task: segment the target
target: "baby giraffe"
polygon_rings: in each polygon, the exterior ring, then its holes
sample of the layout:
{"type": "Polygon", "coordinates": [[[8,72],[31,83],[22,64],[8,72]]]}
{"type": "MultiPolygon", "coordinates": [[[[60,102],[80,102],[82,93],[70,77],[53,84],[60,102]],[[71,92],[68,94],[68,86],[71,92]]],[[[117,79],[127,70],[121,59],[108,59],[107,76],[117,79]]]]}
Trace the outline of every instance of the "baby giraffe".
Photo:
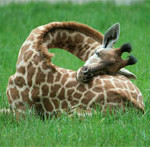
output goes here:
{"type": "Polygon", "coordinates": [[[19,119],[20,114],[24,113],[27,109],[33,109],[38,114],[46,116],[53,116],[64,112],[71,113],[80,109],[92,113],[92,109],[95,109],[95,106],[99,105],[101,112],[105,112],[107,109],[111,110],[119,107],[123,109],[129,106],[128,104],[132,103],[135,108],[144,112],[144,107],[142,94],[139,90],[127,77],[135,76],[127,70],[123,70],[122,75],[116,73],[122,70],[121,68],[135,63],[136,61],[134,57],[130,56],[128,60],[121,59],[122,52],[130,52],[131,48],[129,44],[125,44],[118,49],[105,49],[112,45],[116,40],[116,36],[118,39],[118,24],[109,29],[105,36],[93,29],[83,24],[72,22],[53,22],[39,27],[33,30],[23,44],[20,50],[16,67],[16,71],[9,79],[7,91],[8,100],[12,111],[15,112],[17,119],[19,119]],[[58,48],[67,50],[82,60],[87,61],[84,68],[78,72],[72,70],[61,68],[51,63],[52,54],[47,51],[52,48],[58,48]],[[85,71],[85,78],[80,79],[80,72],[85,71]],[[96,61],[93,61],[93,56],[96,57],[96,61]],[[81,82],[87,80],[92,79],[88,82],[81,82]]]}

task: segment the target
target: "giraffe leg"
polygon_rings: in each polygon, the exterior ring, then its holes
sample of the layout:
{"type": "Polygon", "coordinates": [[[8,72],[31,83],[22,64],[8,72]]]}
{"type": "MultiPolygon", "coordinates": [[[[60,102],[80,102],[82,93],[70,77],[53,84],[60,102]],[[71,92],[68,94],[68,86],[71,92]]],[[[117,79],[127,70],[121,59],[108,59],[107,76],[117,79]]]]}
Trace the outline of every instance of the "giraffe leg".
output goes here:
{"type": "Polygon", "coordinates": [[[12,111],[8,108],[4,108],[0,110],[0,113],[5,114],[10,114],[11,112],[12,111]]]}
{"type": "Polygon", "coordinates": [[[69,114],[69,117],[73,118],[77,116],[78,117],[81,119],[83,119],[87,116],[93,117],[92,116],[93,114],[97,114],[97,112],[91,109],[87,109],[77,108],[73,108],[75,109],[71,110],[71,114],[69,114]]]}
{"type": "Polygon", "coordinates": [[[19,106],[15,105],[17,106],[14,110],[13,108],[14,115],[18,123],[21,119],[25,119],[25,117],[27,109],[25,105],[24,104],[22,105],[17,105],[19,106]]]}
{"type": "Polygon", "coordinates": [[[21,121],[19,120],[23,118],[24,120],[25,118],[25,113],[21,112],[17,110],[13,110],[10,106],[10,108],[4,108],[0,110],[0,114],[7,115],[12,115],[13,116],[14,114],[14,118],[18,121],[17,122],[21,121]]]}

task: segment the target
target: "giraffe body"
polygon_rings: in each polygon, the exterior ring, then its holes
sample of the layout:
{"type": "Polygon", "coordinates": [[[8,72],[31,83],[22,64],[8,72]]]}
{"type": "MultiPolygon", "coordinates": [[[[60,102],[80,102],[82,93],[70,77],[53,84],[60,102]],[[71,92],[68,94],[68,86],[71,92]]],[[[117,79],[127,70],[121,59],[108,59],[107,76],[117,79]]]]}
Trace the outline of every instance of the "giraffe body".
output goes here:
{"type": "Polygon", "coordinates": [[[64,49],[70,52],[75,55],[82,60],[85,61],[89,58],[102,43],[103,35],[97,31],[85,25],[76,23],[58,23],[56,22],[41,26],[33,30],[23,44],[21,48],[18,56],[18,60],[16,66],[16,73],[10,77],[8,84],[7,91],[8,100],[11,107],[13,111],[17,113],[21,113],[26,111],[27,107],[32,108],[38,113],[47,115],[47,116],[56,114],[64,112],[70,112],[78,108],[89,110],[93,109],[96,105],[100,105],[102,113],[108,108],[111,110],[111,108],[120,107],[125,108],[126,102],[129,103],[130,102],[137,108],[144,111],[144,107],[142,94],[139,90],[129,79],[122,75],[117,75],[113,76],[109,75],[103,75],[93,78],[90,82],[86,83],[81,83],[76,80],[76,72],[68,69],[64,69],[52,64],[51,62],[52,54],[48,52],[48,48],[57,48],[64,49]]]}

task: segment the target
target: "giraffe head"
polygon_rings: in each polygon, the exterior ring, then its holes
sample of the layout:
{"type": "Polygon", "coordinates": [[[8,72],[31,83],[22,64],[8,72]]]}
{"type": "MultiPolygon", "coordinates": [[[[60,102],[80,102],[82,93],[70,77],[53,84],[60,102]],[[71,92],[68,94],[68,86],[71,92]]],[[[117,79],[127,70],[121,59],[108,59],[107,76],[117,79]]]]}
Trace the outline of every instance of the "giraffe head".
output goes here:
{"type": "Polygon", "coordinates": [[[105,50],[110,50],[114,47],[113,46],[119,38],[120,31],[120,27],[119,23],[117,23],[115,24],[107,30],[103,38],[102,45],[97,48],[95,52],[86,62],[84,66],[86,66],[100,62],[101,58],[98,56],[96,56],[105,50]]]}
{"type": "Polygon", "coordinates": [[[94,63],[88,66],[92,69],[91,70],[93,69],[93,72],[97,72],[96,71],[99,73],[109,74],[113,75],[117,73],[119,70],[120,69],[129,65],[132,65],[136,63],[137,61],[135,57],[131,55],[129,56],[127,60],[122,59],[121,57],[124,52],[126,52],[130,53],[132,49],[130,44],[128,43],[124,44],[120,47],[120,48],[112,50],[106,50],[96,51],[95,54],[96,54],[98,58],[98,62],[94,63]]]}
{"type": "MultiPolygon", "coordinates": [[[[129,43],[123,44],[120,48],[116,49],[113,49],[113,47],[114,43],[118,40],[120,32],[120,25],[117,23],[110,28],[108,30],[105,34],[104,37],[102,45],[99,47],[97,49],[93,55],[88,59],[83,67],[78,70],[77,75],[77,80],[80,81],[85,82],[89,81],[92,77],[99,75],[108,74],[113,75],[117,73],[120,69],[128,65],[131,65],[136,63],[138,61],[132,56],[128,56],[130,57],[126,60],[122,59],[121,57],[124,52],[126,52],[130,53],[132,50],[132,48],[130,44],[129,43]]],[[[127,72],[126,74],[128,74],[127,72]]]]}

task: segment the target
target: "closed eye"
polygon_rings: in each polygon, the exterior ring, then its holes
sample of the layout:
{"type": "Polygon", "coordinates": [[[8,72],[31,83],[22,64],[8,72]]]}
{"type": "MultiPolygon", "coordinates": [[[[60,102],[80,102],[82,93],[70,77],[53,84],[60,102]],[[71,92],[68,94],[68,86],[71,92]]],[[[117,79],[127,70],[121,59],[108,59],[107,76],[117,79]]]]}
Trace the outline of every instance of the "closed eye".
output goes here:
{"type": "Polygon", "coordinates": [[[100,57],[100,53],[96,51],[95,54],[99,57],[100,57]]]}

